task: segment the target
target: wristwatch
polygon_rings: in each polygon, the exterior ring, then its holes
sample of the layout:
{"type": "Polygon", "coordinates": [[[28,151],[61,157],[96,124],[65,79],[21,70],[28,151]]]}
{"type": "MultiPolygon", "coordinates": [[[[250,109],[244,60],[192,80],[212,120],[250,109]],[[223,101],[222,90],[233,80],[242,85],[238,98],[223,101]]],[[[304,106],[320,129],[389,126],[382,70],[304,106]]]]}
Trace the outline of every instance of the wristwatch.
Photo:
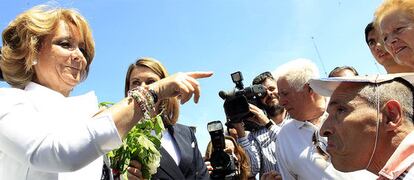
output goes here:
{"type": "Polygon", "coordinates": [[[273,124],[273,123],[270,119],[269,122],[264,126],[268,129],[270,129],[270,128],[273,124]]]}

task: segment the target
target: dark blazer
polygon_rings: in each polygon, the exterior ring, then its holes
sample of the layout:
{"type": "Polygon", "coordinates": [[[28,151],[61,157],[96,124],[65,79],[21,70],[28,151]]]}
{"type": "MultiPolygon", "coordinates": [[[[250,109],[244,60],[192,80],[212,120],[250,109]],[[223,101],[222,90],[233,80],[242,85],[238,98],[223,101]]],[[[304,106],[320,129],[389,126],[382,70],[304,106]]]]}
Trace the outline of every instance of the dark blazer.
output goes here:
{"type": "Polygon", "coordinates": [[[152,176],[152,179],[158,179],[162,180],[171,179],[177,180],[202,179],[209,179],[209,175],[201,154],[198,148],[198,145],[193,131],[187,126],[179,124],[176,124],[170,127],[169,131],[171,135],[175,140],[177,142],[181,157],[180,164],[177,166],[175,162],[165,149],[161,147],[160,152],[162,156],[161,158],[160,165],[157,170],[156,174],[152,176]]]}

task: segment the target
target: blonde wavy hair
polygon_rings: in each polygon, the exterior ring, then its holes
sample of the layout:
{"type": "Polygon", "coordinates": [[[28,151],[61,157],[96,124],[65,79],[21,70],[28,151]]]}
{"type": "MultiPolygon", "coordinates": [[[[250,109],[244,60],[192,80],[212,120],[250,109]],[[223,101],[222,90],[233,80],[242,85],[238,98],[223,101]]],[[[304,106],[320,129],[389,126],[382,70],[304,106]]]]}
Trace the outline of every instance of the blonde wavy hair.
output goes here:
{"type": "MultiPolygon", "coordinates": [[[[145,57],[141,58],[139,58],[136,62],[130,65],[127,71],[125,81],[125,98],[127,95],[129,90],[130,78],[133,69],[139,66],[148,68],[150,69],[161,79],[168,77],[169,75],[165,67],[157,60],[153,58],[145,57]]],[[[176,97],[172,97],[164,100],[161,103],[161,109],[159,109],[159,111],[164,110],[163,116],[163,120],[165,125],[173,125],[177,122],[179,114],[179,105],[178,100],[176,97]]]]}
{"type": "Polygon", "coordinates": [[[414,1],[410,0],[384,0],[384,2],[377,8],[375,13],[374,16],[374,25],[376,29],[380,29],[378,27],[385,16],[389,13],[394,10],[399,10],[399,11],[407,13],[411,18],[414,22],[414,1]]]}
{"type": "Polygon", "coordinates": [[[1,48],[0,67],[4,80],[13,87],[23,88],[35,77],[34,66],[34,60],[38,57],[38,52],[42,46],[42,42],[47,35],[53,34],[61,20],[67,23],[71,23],[78,28],[81,35],[84,40],[85,46],[85,51],[84,55],[87,61],[87,65],[83,74],[82,80],[86,79],[87,75],[89,71],[89,67],[94,57],[94,42],[90,28],[86,19],[73,9],[58,8],[45,5],[39,5],[41,6],[36,6],[18,15],[5,29],[2,34],[3,47],[1,48]]]}

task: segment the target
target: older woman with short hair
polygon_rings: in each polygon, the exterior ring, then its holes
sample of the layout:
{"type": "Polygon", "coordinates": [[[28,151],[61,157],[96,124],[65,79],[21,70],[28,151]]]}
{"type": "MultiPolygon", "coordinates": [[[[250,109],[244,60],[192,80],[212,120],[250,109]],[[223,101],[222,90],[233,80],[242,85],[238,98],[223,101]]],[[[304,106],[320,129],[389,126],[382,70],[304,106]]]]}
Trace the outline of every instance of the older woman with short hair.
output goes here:
{"type": "Polygon", "coordinates": [[[391,55],[398,64],[405,65],[414,68],[414,1],[410,0],[385,0],[377,9],[375,13],[375,17],[374,24],[380,31],[380,35],[386,49],[391,55]]]}
{"type": "Polygon", "coordinates": [[[94,56],[94,43],[88,23],[79,13],[72,9],[54,8],[47,6],[37,6],[20,14],[7,26],[2,35],[3,42],[0,59],[0,68],[4,79],[13,88],[0,88],[0,178],[9,180],[34,179],[50,180],[55,179],[100,179],[103,165],[102,155],[118,147],[122,144],[121,140],[135,124],[145,116],[155,116],[154,112],[144,111],[144,108],[154,104],[154,96],[162,100],[180,95],[183,103],[187,101],[194,95],[194,101],[198,101],[200,90],[196,78],[209,77],[212,73],[206,72],[182,73],[171,76],[141,89],[106,110],[98,111],[98,99],[93,92],[75,97],[69,97],[74,87],[87,77],[90,65],[94,56]]]}

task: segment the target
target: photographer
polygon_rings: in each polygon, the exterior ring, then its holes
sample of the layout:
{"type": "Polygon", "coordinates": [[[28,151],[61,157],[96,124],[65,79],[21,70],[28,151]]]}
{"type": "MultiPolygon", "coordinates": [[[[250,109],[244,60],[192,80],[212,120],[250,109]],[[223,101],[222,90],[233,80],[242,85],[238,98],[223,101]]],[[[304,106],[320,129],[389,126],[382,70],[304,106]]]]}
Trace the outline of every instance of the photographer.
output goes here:
{"type": "MultiPolygon", "coordinates": [[[[237,179],[241,179],[243,180],[247,179],[250,175],[250,167],[249,163],[248,156],[243,149],[239,144],[237,144],[236,140],[230,136],[224,136],[225,140],[225,145],[224,152],[228,153],[228,154],[232,155],[235,161],[234,163],[236,167],[237,177],[237,179]]],[[[205,159],[208,165],[209,163],[210,165],[211,154],[212,156],[213,150],[213,146],[211,140],[208,144],[205,155],[205,159]]]]}
{"type": "Polygon", "coordinates": [[[247,120],[257,123],[260,127],[252,132],[251,131],[247,137],[242,123],[230,123],[236,129],[239,143],[250,157],[251,171],[251,175],[254,176],[259,172],[260,176],[267,172],[274,170],[278,172],[278,167],[276,161],[276,134],[277,130],[282,123],[286,115],[285,109],[279,105],[277,86],[275,79],[270,72],[264,72],[254,78],[252,85],[261,84],[266,88],[266,95],[257,102],[257,106],[250,104],[249,107],[250,111],[255,115],[247,120]],[[276,130],[268,131],[273,128],[276,130]],[[258,106],[264,109],[264,111],[258,107],[258,106]]]}

